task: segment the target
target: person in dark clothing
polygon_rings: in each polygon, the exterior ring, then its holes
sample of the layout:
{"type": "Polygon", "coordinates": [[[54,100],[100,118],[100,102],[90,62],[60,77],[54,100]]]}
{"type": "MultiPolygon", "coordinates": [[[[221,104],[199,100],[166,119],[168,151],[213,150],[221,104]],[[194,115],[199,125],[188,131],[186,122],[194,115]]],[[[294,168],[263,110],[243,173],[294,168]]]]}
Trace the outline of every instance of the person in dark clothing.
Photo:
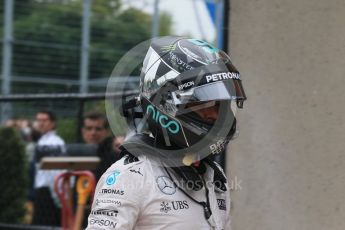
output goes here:
{"type": "Polygon", "coordinates": [[[97,168],[94,172],[96,179],[96,181],[98,181],[104,172],[114,163],[121,158],[120,153],[120,149],[118,148],[122,143],[124,138],[121,136],[116,137],[110,136],[106,138],[99,144],[97,151],[97,156],[101,159],[100,163],[97,168]]]}
{"type": "Polygon", "coordinates": [[[56,226],[60,226],[61,214],[61,205],[54,190],[54,178],[62,172],[61,170],[44,170],[38,168],[39,164],[38,164],[43,156],[60,156],[65,154],[65,143],[63,139],[57,135],[55,131],[56,127],[56,116],[50,111],[39,111],[36,116],[36,121],[38,124],[38,131],[42,134],[37,143],[35,153],[35,158],[36,168],[34,186],[35,191],[34,196],[34,211],[32,224],[37,225],[56,226]]]}
{"type": "Polygon", "coordinates": [[[97,156],[100,156],[101,161],[97,168],[93,172],[95,175],[97,181],[104,172],[114,163],[120,158],[120,151],[119,147],[122,143],[124,138],[122,136],[116,137],[111,136],[109,130],[109,125],[106,116],[102,113],[94,111],[86,113],[84,117],[82,130],[81,130],[84,142],[87,144],[94,144],[98,145],[97,152],[97,156]]]}
{"type": "MultiPolygon", "coordinates": [[[[106,116],[102,113],[94,111],[86,113],[84,117],[83,122],[82,133],[83,141],[87,144],[94,144],[98,145],[96,154],[100,158],[100,162],[96,169],[92,171],[95,176],[96,182],[97,182],[105,171],[114,163],[121,158],[119,146],[121,145],[124,138],[122,137],[115,137],[110,134],[109,129],[109,125],[106,116]]],[[[84,218],[83,225],[84,229],[87,225],[87,217],[90,211],[90,207],[87,205],[84,218]]],[[[77,195],[75,191],[75,196],[77,195]]]]}

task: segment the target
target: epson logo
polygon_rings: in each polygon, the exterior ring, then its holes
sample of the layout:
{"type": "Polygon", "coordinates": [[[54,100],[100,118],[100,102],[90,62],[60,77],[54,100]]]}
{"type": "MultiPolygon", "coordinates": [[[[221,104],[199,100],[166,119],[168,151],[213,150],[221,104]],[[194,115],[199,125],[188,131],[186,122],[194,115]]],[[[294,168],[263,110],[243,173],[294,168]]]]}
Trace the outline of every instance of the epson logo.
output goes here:
{"type": "Polygon", "coordinates": [[[89,221],[90,225],[94,225],[103,226],[115,228],[117,224],[116,222],[108,221],[110,220],[106,220],[100,219],[102,220],[94,219],[90,219],[89,221]]]}
{"type": "Polygon", "coordinates": [[[187,88],[194,85],[194,83],[195,82],[192,81],[188,82],[178,86],[179,90],[184,90],[182,89],[187,88]]]}
{"type": "Polygon", "coordinates": [[[120,195],[124,195],[124,191],[120,190],[112,189],[101,189],[100,193],[105,194],[111,194],[120,195]]]}
{"type": "Polygon", "coordinates": [[[219,73],[210,75],[206,75],[206,77],[207,83],[213,81],[211,82],[217,81],[231,79],[235,79],[240,80],[240,76],[239,73],[229,72],[222,72],[224,73],[219,73]]]}
{"type": "Polygon", "coordinates": [[[93,210],[92,209],[91,214],[96,215],[102,215],[114,217],[117,217],[118,212],[117,210],[103,209],[99,209],[97,210],[93,210]]]}

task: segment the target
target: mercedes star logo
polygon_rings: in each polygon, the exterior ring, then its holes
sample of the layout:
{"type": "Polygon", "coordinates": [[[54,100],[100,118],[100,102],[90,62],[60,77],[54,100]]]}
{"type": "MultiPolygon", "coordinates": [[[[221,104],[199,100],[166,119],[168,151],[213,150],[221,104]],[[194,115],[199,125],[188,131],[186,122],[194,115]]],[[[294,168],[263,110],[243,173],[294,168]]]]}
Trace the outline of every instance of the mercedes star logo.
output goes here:
{"type": "Polygon", "coordinates": [[[174,184],[171,179],[165,176],[159,176],[156,181],[159,189],[161,189],[159,190],[165,194],[170,195],[171,195],[175,193],[176,192],[176,188],[174,184]]]}

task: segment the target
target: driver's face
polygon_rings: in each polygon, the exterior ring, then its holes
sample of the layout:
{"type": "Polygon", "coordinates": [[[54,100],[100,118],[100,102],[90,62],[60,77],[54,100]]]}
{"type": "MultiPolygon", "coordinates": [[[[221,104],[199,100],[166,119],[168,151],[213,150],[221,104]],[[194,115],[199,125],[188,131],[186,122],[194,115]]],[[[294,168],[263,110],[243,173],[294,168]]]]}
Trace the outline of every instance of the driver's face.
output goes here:
{"type": "Polygon", "coordinates": [[[201,119],[209,123],[213,123],[217,120],[219,113],[219,102],[217,102],[212,105],[212,106],[201,107],[199,106],[203,104],[198,104],[197,106],[194,104],[188,105],[185,107],[190,108],[201,118],[201,119]],[[194,106],[195,108],[200,107],[197,109],[193,109],[194,106]]]}

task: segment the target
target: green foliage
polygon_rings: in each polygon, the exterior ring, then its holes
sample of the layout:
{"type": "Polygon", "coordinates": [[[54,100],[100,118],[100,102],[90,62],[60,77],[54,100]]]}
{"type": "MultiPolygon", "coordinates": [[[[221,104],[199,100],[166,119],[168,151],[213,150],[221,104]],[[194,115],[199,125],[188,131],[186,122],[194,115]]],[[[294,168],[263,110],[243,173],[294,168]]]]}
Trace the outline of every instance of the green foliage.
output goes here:
{"type": "Polygon", "coordinates": [[[167,12],[162,12],[160,15],[159,33],[160,37],[161,36],[171,35],[173,22],[172,21],[172,16],[167,12]]]}
{"type": "Polygon", "coordinates": [[[77,119],[75,118],[62,118],[58,120],[57,130],[57,134],[66,142],[64,143],[73,143],[77,142],[77,138],[78,132],[77,127],[78,129],[77,119]]]}
{"type": "Polygon", "coordinates": [[[96,15],[94,16],[101,17],[111,19],[111,17],[112,17],[116,16],[117,12],[119,12],[121,5],[120,0],[96,0],[98,1],[93,1],[92,10],[92,12],[96,15]]]}
{"type": "Polygon", "coordinates": [[[119,111],[116,106],[114,108],[110,101],[106,101],[106,106],[107,104],[108,108],[113,108],[108,111],[107,115],[110,127],[111,127],[111,130],[115,136],[121,135],[125,135],[128,130],[128,126],[126,120],[123,116],[120,115],[119,111]]]}
{"type": "Polygon", "coordinates": [[[85,114],[92,111],[96,111],[106,114],[105,103],[105,101],[103,100],[93,100],[95,101],[91,101],[85,102],[84,107],[84,114],[85,114]]]}
{"type": "Polygon", "coordinates": [[[108,117],[110,117],[109,124],[110,122],[111,129],[115,136],[118,135],[116,136],[122,135],[126,135],[126,133],[128,130],[128,126],[126,120],[123,116],[121,116],[119,112],[115,111],[114,111],[109,114],[108,113],[108,117]]]}
{"type": "Polygon", "coordinates": [[[20,138],[14,130],[9,128],[2,128],[0,131],[0,170],[0,182],[1,186],[0,201],[1,212],[0,213],[0,222],[5,223],[21,223],[25,213],[24,204],[26,196],[28,181],[27,172],[27,163],[23,144],[21,142],[20,138]]]}
{"type": "MultiPolygon", "coordinates": [[[[15,1],[14,24],[13,63],[13,75],[20,76],[47,77],[75,80],[79,79],[80,58],[83,0],[23,0],[15,1]]],[[[97,0],[92,2],[92,12],[91,16],[89,74],[91,79],[109,77],[116,63],[128,50],[142,41],[149,39],[151,35],[151,15],[137,9],[132,8],[122,9],[120,0],[97,0]]],[[[171,16],[164,12],[161,17],[160,35],[171,35],[172,23],[171,16]]],[[[27,85],[27,89],[33,88],[46,92],[56,92],[62,90],[58,86],[52,90],[32,83],[27,85]]],[[[65,87],[66,92],[77,88],[65,87]]],[[[0,27],[0,36],[4,28],[0,27]]],[[[13,88],[19,90],[23,87],[13,88]]]]}
{"type": "Polygon", "coordinates": [[[81,38],[81,12],[74,8],[61,5],[46,4],[39,7],[34,8],[30,14],[15,21],[14,26],[14,36],[16,40],[14,44],[13,65],[13,74],[21,76],[26,75],[33,75],[39,77],[45,77],[49,75],[56,78],[77,79],[79,74],[78,65],[80,57],[79,46],[81,38]],[[73,26],[69,22],[73,22],[73,26]]]}

